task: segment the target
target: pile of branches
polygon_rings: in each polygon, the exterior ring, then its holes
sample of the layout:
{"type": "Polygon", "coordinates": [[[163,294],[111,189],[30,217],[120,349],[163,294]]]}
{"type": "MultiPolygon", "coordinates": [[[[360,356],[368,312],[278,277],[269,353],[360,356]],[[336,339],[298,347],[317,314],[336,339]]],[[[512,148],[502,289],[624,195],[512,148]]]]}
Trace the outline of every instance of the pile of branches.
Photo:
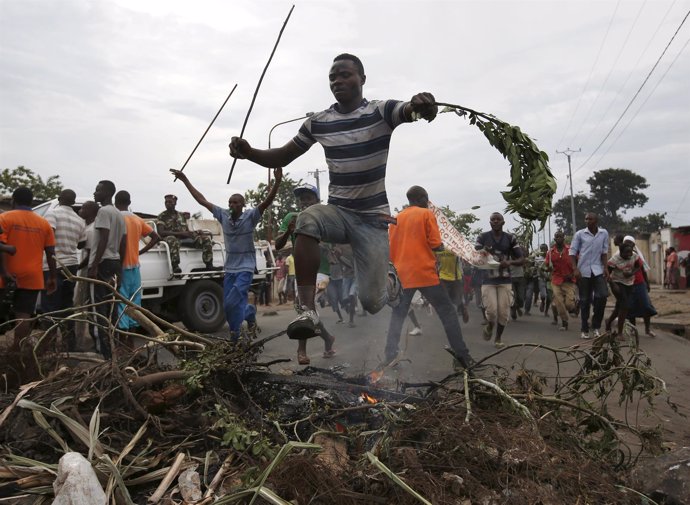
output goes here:
{"type": "Polygon", "coordinates": [[[625,475],[642,453],[662,450],[659,427],[642,428],[628,413],[651,412],[658,398],[669,400],[663,380],[656,376],[649,359],[633,340],[624,343],[607,334],[583,348],[558,349],[536,344],[511,345],[488,357],[473,370],[452,375],[437,383],[401,384],[396,392],[377,388],[368,376],[346,378],[340,371],[308,368],[303,375],[271,372],[278,362],[261,363],[262,346],[277,335],[237,344],[179,333],[171,326],[164,332],[154,325],[161,334],[133,352],[87,366],[68,368],[59,360],[40,357],[42,377],[0,397],[0,499],[12,496],[12,503],[50,503],[59,456],[75,450],[89,458],[111,503],[229,503],[314,504],[405,503],[464,504],[584,503],[615,504],[640,503],[640,493],[626,486],[625,475]],[[509,369],[490,364],[494,357],[518,346],[552,354],[559,372],[551,378],[517,365],[509,369]],[[180,361],[166,368],[156,363],[159,347],[172,348],[180,361]],[[192,469],[200,474],[193,495],[177,479],[181,472],[192,469]],[[613,405],[623,414],[611,415],[613,405]]]}

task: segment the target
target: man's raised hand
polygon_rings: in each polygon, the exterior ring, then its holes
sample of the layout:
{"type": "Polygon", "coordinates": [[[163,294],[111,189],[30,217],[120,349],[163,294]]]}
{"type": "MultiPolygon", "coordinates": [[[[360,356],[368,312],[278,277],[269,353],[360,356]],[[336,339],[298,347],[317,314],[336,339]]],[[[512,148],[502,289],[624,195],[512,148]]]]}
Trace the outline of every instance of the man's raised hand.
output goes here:
{"type": "Polygon", "coordinates": [[[246,159],[251,149],[250,144],[246,140],[239,137],[232,137],[231,141],[229,145],[230,152],[230,156],[240,159],[246,159]]]}
{"type": "Polygon", "coordinates": [[[274,177],[277,183],[279,183],[281,180],[282,182],[283,175],[282,168],[280,167],[274,169],[274,177]]]}
{"type": "Polygon", "coordinates": [[[438,112],[438,107],[435,103],[435,97],[430,93],[425,92],[414,95],[410,101],[412,112],[418,114],[423,118],[430,122],[435,118],[438,112]]]}
{"type": "Polygon", "coordinates": [[[180,170],[174,169],[170,169],[170,171],[173,175],[175,179],[179,179],[184,182],[188,180],[185,174],[180,170]]]}

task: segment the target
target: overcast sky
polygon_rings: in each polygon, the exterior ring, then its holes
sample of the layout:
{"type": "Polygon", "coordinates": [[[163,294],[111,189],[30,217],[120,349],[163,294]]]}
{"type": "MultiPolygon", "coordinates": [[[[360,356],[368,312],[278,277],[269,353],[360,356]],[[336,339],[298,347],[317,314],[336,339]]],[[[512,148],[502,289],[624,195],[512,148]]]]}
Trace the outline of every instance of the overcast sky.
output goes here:
{"type": "MultiPolygon", "coordinates": [[[[363,92],[368,99],[408,99],[419,91],[431,91],[439,101],[459,104],[490,113],[523,129],[551,158],[551,167],[558,180],[558,199],[567,188],[567,161],[556,150],[583,148],[573,158],[575,192],[588,190],[586,180],[595,169],[626,168],[648,178],[648,206],[627,216],[666,211],[673,225],[690,225],[690,87],[690,19],[682,28],[633,105],[598,153],[580,169],[628,104],[690,8],[689,0],[607,1],[318,1],[296,1],[296,6],[259,93],[244,136],[256,147],[266,147],[271,126],[333,104],[326,76],[334,56],[347,51],[362,58],[368,78],[363,92]]],[[[243,192],[266,180],[266,169],[239,160],[230,186],[225,184],[231,162],[227,147],[230,137],[239,133],[256,84],[291,5],[290,1],[0,0],[0,168],[28,167],[44,177],[59,174],[64,186],[90,197],[98,179],[109,178],[132,194],[133,210],[155,213],[163,210],[163,195],[172,191],[180,195],[179,210],[200,210],[179,182],[174,183],[166,170],[181,166],[234,84],[239,86],[185,171],[207,198],[224,206],[230,193],[243,192]]],[[[424,121],[403,125],[394,132],[388,164],[387,188],[392,207],[402,206],[406,189],[415,183],[426,187],[433,202],[465,213],[475,206],[485,228],[491,211],[504,209],[500,194],[509,180],[508,164],[475,127],[449,113],[428,124],[424,121]]],[[[307,172],[326,168],[322,150],[318,145],[285,169],[292,178],[314,181],[307,172]]],[[[290,141],[301,123],[278,126],[271,137],[274,146],[290,141]]]]}

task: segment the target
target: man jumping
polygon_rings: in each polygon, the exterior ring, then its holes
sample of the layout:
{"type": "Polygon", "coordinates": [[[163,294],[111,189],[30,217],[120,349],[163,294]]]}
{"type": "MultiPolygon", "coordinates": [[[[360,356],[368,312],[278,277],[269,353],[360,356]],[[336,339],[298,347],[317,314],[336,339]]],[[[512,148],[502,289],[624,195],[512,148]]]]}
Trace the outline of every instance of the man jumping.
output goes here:
{"type": "Polygon", "coordinates": [[[290,338],[299,339],[315,337],[319,321],[314,302],[317,272],[320,264],[319,242],[352,244],[361,304],[369,313],[376,313],[389,301],[394,303],[400,295],[399,281],[389,266],[387,225],[392,221],[385,188],[385,173],[391,134],[398,125],[415,120],[413,114],[432,121],[438,112],[434,97],[429,93],[416,94],[408,103],[394,100],[370,101],[363,98],[363,89],[366,79],[362,62],[352,54],[341,54],[335,58],[329,72],[330,88],[337,102],[330,107],[307,118],[296,136],[283,147],[265,150],[252,148],[246,140],[233,136],[230,145],[230,156],[246,159],[265,167],[284,167],[306,152],[316,141],[323,146],[329,171],[329,205],[316,204],[299,214],[295,231],[297,237],[294,250],[298,295],[303,304],[302,313],[289,324],[287,331],[290,338]]]}

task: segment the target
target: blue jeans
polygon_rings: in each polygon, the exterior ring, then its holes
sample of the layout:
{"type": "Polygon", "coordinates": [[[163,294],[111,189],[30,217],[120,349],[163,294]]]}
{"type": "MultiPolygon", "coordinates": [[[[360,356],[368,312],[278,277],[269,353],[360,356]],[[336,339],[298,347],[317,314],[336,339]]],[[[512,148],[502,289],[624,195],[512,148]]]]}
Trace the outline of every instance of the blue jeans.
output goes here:
{"type": "Polygon", "coordinates": [[[321,242],[341,244],[348,243],[352,245],[355,267],[355,274],[360,301],[365,310],[373,314],[385,306],[388,299],[387,290],[387,280],[389,257],[388,222],[385,215],[368,215],[348,210],[332,205],[316,204],[299,213],[295,233],[314,238],[321,242]]]}
{"type": "MultiPolygon", "coordinates": [[[[41,290],[41,308],[43,312],[50,312],[73,308],[73,299],[75,287],[75,282],[68,280],[59,268],[57,275],[56,291],[49,296],[45,290],[41,290]]],[[[66,342],[69,351],[76,351],[75,324],[73,320],[66,320],[61,323],[61,333],[66,342]]],[[[66,266],[72,275],[77,275],[77,265],[66,266]]],[[[65,312],[56,316],[64,318],[69,316],[70,312],[65,312]]],[[[49,272],[44,271],[44,279],[46,283],[49,277],[49,272]]]]}
{"type": "Polygon", "coordinates": [[[539,278],[534,278],[527,280],[525,292],[525,298],[524,307],[526,312],[530,312],[532,306],[534,293],[538,290],[540,300],[546,300],[548,295],[547,288],[546,280],[539,278]]]}
{"type": "Polygon", "coordinates": [[[418,290],[436,311],[443,325],[450,346],[456,356],[463,358],[469,358],[469,351],[464,341],[456,309],[442,284],[432,286],[404,289],[399,305],[394,308],[389,325],[385,353],[386,359],[393,359],[398,352],[398,346],[403,323],[409,311],[414,292],[418,290]]]}
{"type": "MultiPolygon", "coordinates": [[[[141,278],[139,266],[129,268],[123,268],[122,273],[121,285],[118,292],[135,304],[141,307],[141,278]]],[[[125,330],[137,328],[139,323],[127,315],[123,313],[126,307],[122,302],[119,306],[119,314],[121,314],[118,327],[125,330]]]]}
{"type": "Polygon", "coordinates": [[[248,304],[248,292],[253,279],[253,272],[247,272],[229,273],[225,272],[223,287],[224,295],[223,304],[227,322],[235,340],[238,338],[242,322],[246,318],[248,322],[255,322],[256,307],[248,304]]]}

